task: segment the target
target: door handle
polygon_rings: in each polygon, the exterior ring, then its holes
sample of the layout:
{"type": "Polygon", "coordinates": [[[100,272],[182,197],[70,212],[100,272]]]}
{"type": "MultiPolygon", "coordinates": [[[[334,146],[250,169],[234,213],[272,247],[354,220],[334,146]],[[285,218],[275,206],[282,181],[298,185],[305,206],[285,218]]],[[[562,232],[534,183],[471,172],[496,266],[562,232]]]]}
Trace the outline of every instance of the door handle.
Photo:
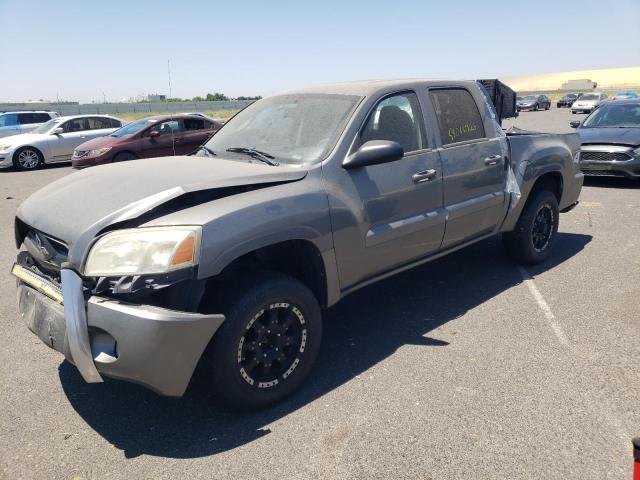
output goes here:
{"type": "Polygon", "coordinates": [[[490,166],[497,165],[502,158],[502,156],[500,155],[493,155],[484,159],[484,161],[485,165],[490,166]]]}
{"type": "Polygon", "coordinates": [[[413,182],[416,183],[421,183],[426,182],[436,177],[436,170],[432,169],[415,173],[412,177],[413,182]]]}

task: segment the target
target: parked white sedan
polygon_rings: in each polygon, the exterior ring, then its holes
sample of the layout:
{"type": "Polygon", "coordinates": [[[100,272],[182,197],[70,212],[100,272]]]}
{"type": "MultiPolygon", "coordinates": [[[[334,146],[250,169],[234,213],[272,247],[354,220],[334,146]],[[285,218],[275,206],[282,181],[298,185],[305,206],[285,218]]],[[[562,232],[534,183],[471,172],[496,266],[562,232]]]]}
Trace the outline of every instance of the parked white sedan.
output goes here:
{"type": "Polygon", "coordinates": [[[103,115],[79,115],[55,118],[42,125],[30,133],[16,135],[0,139],[0,169],[12,166],[22,170],[31,170],[46,164],[70,161],[75,148],[86,141],[99,137],[108,135],[127,123],[122,120],[114,117],[103,115]]]}

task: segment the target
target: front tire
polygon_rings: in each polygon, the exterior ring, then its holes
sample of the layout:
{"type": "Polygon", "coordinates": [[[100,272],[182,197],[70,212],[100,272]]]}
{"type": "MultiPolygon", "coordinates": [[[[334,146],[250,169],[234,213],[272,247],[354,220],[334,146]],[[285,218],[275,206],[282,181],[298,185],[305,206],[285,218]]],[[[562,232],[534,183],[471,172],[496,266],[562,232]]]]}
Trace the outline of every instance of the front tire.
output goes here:
{"type": "Polygon", "coordinates": [[[223,324],[214,336],[204,355],[205,379],[212,386],[217,400],[228,409],[253,410],[263,408],[278,402],[298,389],[310,372],[319,351],[322,332],[321,311],[315,296],[304,284],[289,276],[274,272],[265,272],[255,275],[249,282],[239,283],[228,292],[233,295],[221,309],[226,318],[223,324]]]}
{"type": "Polygon", "coordinates": [[[116,155],[113,159],[113,162],[127,161],[137,159],[136,155],[131,152],[125,151],[126,152],[121,152],[116,155]]]}
{"type": "Polygon", "coordinates": [[[546,190],[542,190],[535,193],[527,202],[513,231],[503,234],[503,243],[509,255],[518,262],[528,264],[539,264],[546,260],[550,254],[557,235],[559,220],[559,212],[557,199],[553,193],[546,190]]]}
{"type": "Polygon", "coordinates": [[[32,147],[24,147],[17,150],[14,154],[13,159],[13,163],[15,167],[19,170],[34,170],[42,166],[43,162],[42,154],[39,151],[32,147]]]}

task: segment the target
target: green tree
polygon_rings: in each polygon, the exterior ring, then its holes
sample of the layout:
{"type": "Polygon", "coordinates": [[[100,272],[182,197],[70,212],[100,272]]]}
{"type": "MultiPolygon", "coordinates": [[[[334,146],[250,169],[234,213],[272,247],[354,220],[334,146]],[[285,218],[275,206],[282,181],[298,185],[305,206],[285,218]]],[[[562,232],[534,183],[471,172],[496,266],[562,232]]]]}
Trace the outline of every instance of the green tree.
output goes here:
{"type": "Polygon", "coordinates": [[[207,92],[206,99],[208,101],[221,101],[230,100],[227,96],[222,93],[217,92],[213,94],[207,92]]]}

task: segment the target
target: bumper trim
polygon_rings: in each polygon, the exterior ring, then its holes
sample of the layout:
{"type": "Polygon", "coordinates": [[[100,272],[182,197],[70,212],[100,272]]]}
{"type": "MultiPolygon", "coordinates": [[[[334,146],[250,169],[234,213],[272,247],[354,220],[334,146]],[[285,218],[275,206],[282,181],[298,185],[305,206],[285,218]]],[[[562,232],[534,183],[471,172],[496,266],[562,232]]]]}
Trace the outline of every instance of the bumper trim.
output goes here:
{"type": "Polygon", "coordinates": [[[62,290],[64,301],[64,312],[69,348],[73,361],[84,379],[88,383],[99,383],[104,381],[95,366],[90,346],[85,305],[85,300],[82,291],[82,279],[73,270],[67,269],[61,269],[61,276],[62,290]]]}

